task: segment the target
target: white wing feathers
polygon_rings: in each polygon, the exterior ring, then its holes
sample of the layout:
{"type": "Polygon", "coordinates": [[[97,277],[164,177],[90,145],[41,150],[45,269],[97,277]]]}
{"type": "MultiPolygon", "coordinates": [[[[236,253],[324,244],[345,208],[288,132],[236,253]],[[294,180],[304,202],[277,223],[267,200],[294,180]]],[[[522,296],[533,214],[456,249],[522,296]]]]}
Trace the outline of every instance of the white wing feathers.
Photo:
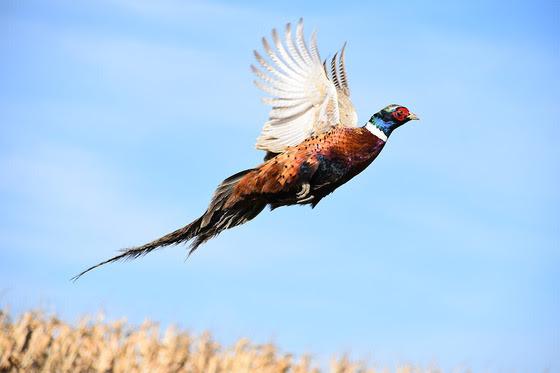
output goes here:
{"type": "Polygon", "coordinates": [[[282,152],[286,147],[296,145],[310,136],[324,132],[339,124],[355,127],[357,121],[347,120],[348,114],[355,118],[355,111],[348,97],[349,93],[344,63],[344,47],[337,64],[336,54],[332,61],[331,77],[328,76],[326,69],[319,56],[315,31],[311,36],[309,49],[305,42],[303,32],[303,22],[301,18],[296,28],[295,43],[293,37],[290,23],[286,25],[284,45],[280,39],[276,30],[272,29],[272,39],[275,50],[270,45],[266,39],[262,39],[264,50],[272,63],[267,62],[256,50],[254,53],[257,61],[266,72],[252,65],[251,69],[258,78],[254,84],[272,97],[263,98],[264,103],[272,106],[269,116],[257,141],[256,148],[276,153],[282,152]],[[341,119],[341,111],[351,111],[351,113],[344,112],[341,119]]]}
{"type": "Polygon", "coordinates": [[[323,65],[325,73],[333,83],[335,85],[338,95],[338,102],[340,117],[340,124],[347,127],[355,127],[358,125],[357,120],[357,114],[353,105],[350,99],[350,91],[349,89],[344,60],[346,43],[345,43],[340,52],[340,56],[337,61],[338,52],[335,54],[330,63],[330,73],[326,66],[326,61],[323,62],[323,65]]]}

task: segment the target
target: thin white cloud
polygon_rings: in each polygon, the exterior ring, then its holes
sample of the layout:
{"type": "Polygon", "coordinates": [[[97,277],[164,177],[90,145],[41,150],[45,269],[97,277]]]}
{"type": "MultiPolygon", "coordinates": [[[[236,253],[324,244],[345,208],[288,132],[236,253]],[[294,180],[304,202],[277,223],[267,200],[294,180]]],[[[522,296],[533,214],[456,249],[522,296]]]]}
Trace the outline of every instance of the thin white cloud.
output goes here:
{"type": "Polygon", "coordinates": [[[12,25],[14,32],[25,31],[33,39],[41,39],[46,41],[54,54],[66,60],[73,68],[70,74],[76,71],[82,72],[81,80],[73,85],[83,84],[83,90],[88,88],[88,81],[94,81],[98,88],[107,90],[110,95],[120,95],[125,98],[124,103],[135,103],[142,112],[152,107],[162,115],[203,117],[212,112],[217,117],[228,117],[228,124],[235,123],[246,125],[252,125],[246,118],[246,111],[237,110],[241,107],[261,108],[263,115],[266,109],[260,105],[258,92],[251,83],[252,77],[248,69],[250,50],[245,51],[248,57],[244,60],[235,55],[198,46],[191,43],[144,38],[126,33],[110,33],[92,29],[69,29],[64,26],[35,21],[23,21],[19,20],[12,25]]]}
{"type": "Polygon", "coordinates": [[[136,236],[141,232],[148,235],[137,239],[147,239],[150,231],[154,235],[165,227],[163,222],[174,213],[155,206],[150,206],[144,201],[140,202],[140,198],[119,175],[117,171],[84,150],[66,145],[34,145],[25,152],[20,151],[6,155],[0,159],[1,186],[4,191],[18,200],[24,201],[17,213],[25,215],[19,218],[29,227],[34,227],[36,235],[3,237],[3,246],[9,243],[11,247],[34,247],[38,250],[48,250],[51,255],[67,255],[72,252],[77,257],[93,257],[91,253],[69,250],[69,245],[74,247],[90,240],[101,236],[105,237],[109,248],[117,242],[123,242],[127,238],[136,236]],[[69,235],[78,241],[70,243],[64,235],[69,235]],[[39,232],[48,234],[42,237],[39,232]]]}

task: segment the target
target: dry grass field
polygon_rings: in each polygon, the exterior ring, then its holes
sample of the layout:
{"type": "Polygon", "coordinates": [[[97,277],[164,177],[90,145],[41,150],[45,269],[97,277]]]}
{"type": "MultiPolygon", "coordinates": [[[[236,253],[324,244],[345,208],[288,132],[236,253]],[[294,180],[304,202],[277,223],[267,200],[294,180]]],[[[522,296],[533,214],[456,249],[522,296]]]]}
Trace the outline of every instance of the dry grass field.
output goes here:
{"type": "MultiPolygon", "coordinates": [[[[318,365],[305,355],[296,359],[290,354],[282,353],[272,344],[256,345],[245,339],[241,339],[232,346],[225,347],[212,340],[207,333],[197,336],[170,327],[162,333],[157,324],[147,322],[138,327],[131,327],[123,321],[108,323],[99,318],[95,321],[84,319],[76,325],[71,325],[62,321],[55,317],[48,317],[40,312],[27,312],[16,320],[11,319],[7,311],[0,311],[0,372],[271,372],[292,372],[296,373],[319,372],[318,365]]],[[[440,372],[434,368],[422,369],[404,365],[394,370],[369,368],[357,362],[350,362],[345,357],[330,361],[328,371],[341,373],[360,372],[395,372],[402,373],[425,372],[440,372]]]]}

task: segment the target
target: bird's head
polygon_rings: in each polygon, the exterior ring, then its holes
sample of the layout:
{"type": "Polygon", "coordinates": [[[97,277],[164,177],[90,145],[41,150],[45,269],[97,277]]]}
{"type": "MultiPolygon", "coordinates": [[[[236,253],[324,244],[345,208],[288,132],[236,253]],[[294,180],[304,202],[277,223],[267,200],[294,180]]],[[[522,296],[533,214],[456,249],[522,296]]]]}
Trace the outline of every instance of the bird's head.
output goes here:
{"type": "Polygon", "coordinates": [[[387,106],[372,116],[369,122],[374,125],[378,128],[388,137],[394,129],[397,128],[411,120],[419,120],[419,118],[407,108],[400,105],[392,104],[387,106]]]}

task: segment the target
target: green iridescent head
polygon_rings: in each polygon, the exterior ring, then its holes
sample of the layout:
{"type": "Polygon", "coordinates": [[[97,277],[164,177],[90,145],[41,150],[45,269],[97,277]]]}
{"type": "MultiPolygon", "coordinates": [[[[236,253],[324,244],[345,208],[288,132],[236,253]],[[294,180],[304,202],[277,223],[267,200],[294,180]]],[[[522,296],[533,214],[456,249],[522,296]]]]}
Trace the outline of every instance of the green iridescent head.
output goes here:
{"type": "Polygon", "coordinates": [[[397,128],[411,120],[419,120],[419,118],[407,108],[401,105],[392,104],[387,106],[372,116],[369,122],[371,123],[384,132],[386,136],[389,136],[393,130],[397,128]]]}

